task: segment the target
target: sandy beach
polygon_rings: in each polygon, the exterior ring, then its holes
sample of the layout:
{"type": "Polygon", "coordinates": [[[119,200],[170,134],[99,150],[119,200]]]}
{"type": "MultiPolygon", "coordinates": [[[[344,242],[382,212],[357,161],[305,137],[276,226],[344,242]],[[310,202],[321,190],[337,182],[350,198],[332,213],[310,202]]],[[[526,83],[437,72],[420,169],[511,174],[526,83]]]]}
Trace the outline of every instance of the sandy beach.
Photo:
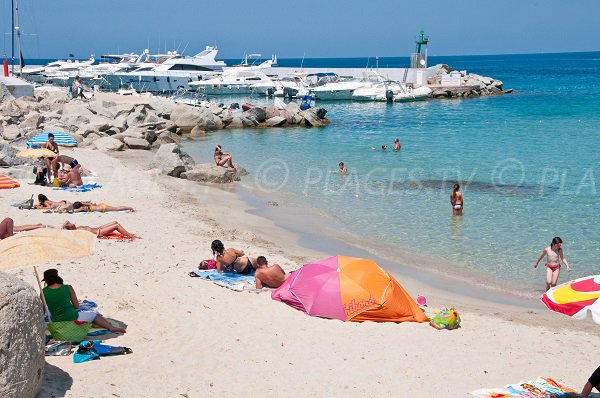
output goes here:
{"type": "MultiPolygon", "coordinates": [[[[131,150],[113,155],[78,147],[72,154],[86,167],[98,173],[103,188],[84,193],[63,192],[26,184],[34,180],[30,174],[19,179],[22,188],[1,191],[0,203],[16,225],[39,222],[59,227],[67,219],[77,224],[97,226],[114,219],[142,238],[133,242],[99,241],[92,256],[79,260],[49,263],[39,269],[57,268],[67,284],[72,284],[80,298],[97,301],[103,314],[128,324],[127,334],[108,340],[108,344],[131,347],[135,354],[75,365],[70,357],[48,357],[41,397],[126,397],[343,396],[379,397],[388,396],[443,397],[467,396],[470,391],[486,387],[496,387],[541,376],[550,376],[579,390],[597,364],[600,329],[589,319],[580,322],[547,311],[540,302],[488,300],[463,294],[460,288],[444,289],[421,278],[398,275],[398,281],[413,296],[424,293],[429,299],[429,313],[443,306],[455,306],[462,317],[462,328],[452,331],[439,331],[423,323],[348,323],[311,317],[271,299],[269,292],[236,292],[187,275],[203,259],[210,257],[210,242],[216,238],[255,257],[261,255],[291,271],[303,263],[341,253],[319,252],[299,245],[299,235],[282,229],[271,220],[254,215],[232,186],[209,186],[161,175],[147,168],[153,153],[131,150]],[[136,213],[45,214],[36,210],[19,210],[9,204],[40,193],[46,194],[51,200],[88,200],[116,205],[130,205],[138,209],[136,213]]],[[[8,271],[32,285],[37,286],[31,269],[8,271]]],[[[282,203],[277,211],[286,211],[282,203]]]]}

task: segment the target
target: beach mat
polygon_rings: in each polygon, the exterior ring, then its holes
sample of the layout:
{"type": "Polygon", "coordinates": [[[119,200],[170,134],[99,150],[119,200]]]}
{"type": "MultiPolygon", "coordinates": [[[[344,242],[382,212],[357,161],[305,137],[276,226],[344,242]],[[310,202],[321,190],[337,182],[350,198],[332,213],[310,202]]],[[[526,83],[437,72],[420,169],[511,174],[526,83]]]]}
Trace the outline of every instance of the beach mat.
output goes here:
{"type": "Polygon", "coordinates": [[[548,377],[539,377],[534,381],[521,382],[503,387],[505,388],[482,389],[471,392],[470,394],[476,397],[483,398],[544,398],[549,397],[558,398],[579,397],[578,392],[564,384],[548,377]]]}
{"type": "Polygon", "coordinates": [[[54,190],[58,190],[76,192],[88,192],[94,189],[100,188],[103,186],[96,183],[92,183],[94,184],[85,184],[81,186],[75,188],[63,187],[58,187],[52,189],[54,190]]]}
{"type": "Polygon", "coordinates": [[[202,279],[211,281],[217,285],[237,291],[250,290],[255,289],[255,282],[254,275],[252,274],[245,275],[232,272],[226,272],[220,273],[216,270],[195,270],[191,272],[202,279]]]}
{"type": "Polygon", "coordinates": [[[98,237],[98,239],[109,240],[114,240],[122,242],[130,242],[135,240],[136,238],[132,236],[123,235],[116,231],[113,231],[112,233],[106,236],[98,237]]]}

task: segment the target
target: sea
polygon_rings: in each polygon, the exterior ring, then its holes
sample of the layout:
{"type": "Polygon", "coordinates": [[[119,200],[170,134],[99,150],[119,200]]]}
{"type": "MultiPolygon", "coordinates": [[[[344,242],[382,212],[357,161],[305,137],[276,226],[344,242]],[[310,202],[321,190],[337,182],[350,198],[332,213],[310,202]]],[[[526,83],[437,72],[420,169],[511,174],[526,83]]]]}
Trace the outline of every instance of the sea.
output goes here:
{"type": "MultiPolygon", "coordinates": [[[[245,189],[263,202],[276,202],[278,211],[289,208],[316,219],[303,234],[317,237],[327,231],[328,237],[354,243],[374,255],[392,258],[399,252],[414,255],[414,263],[408,265],[533,297],[543,288],[545,279],[544,261],[534,270],[534,264],[543,248],[556,236],[562,237],[564,254],[573,271],[561,270],[561,281],[600,273],[600,155],[600,52],[576,53],[429,57],[429,65],[448,63],[452,68],[502,80],[504,89],[514,89],[512,94],[473,98],[432,100],[410,103],[318,102],[317,106],[326,108],[331,124],[323,128],[288,128],[221,130],[184,143],[184,149],[198,161],[211,163],[214,145],[219,144],[233,155],[234,162],[250,172],[244,179],[245,189]],[[465,203],[463,216],[453,216],[449,196],[454,183],[460,183],[465,203]],[[344,161],[350,173],[342,175],[337,172],[338,163],[344,161]],[[396,137],[402,144],[400,152],[390,151],[396,137]]],[[[357,58],[279,59],[280,66],[311,67],[407,67],[409,59],[400,58],[357,58]]],[[[265,106],[273,101],[260,96],[235,98],[217,96],[209,99],[225,103],[242,101],[265,106]]]]}

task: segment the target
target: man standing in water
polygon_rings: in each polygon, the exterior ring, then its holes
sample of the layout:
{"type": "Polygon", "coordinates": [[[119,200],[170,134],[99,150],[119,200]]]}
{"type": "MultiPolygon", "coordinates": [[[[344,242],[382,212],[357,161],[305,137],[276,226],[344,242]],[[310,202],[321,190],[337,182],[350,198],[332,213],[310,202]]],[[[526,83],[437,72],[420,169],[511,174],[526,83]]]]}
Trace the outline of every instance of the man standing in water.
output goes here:
{"type": "Polygon", "coordinates": [[[541,260],[547,255],[546,272],[546,290],[548,290],[552,287],[556,286],[560,271],[561,266],[559,261],[559,257],[566,266],[568,271],[572,271],[567,261],[564,256],[561,246],[562,246],[562,241],[560,237],[554,237],[551,242],[550,246],[544,248],[533,267],[536,268],[541,260]]]}
{"type": "Polygon", "coordinates": [[[460,191],[460,187],[458,183],[454,185],[453,190],[450,195],[450,202],[452,206],[453,215],[462,215],[463,213],[464,202],[462,193],[460,191]]]}

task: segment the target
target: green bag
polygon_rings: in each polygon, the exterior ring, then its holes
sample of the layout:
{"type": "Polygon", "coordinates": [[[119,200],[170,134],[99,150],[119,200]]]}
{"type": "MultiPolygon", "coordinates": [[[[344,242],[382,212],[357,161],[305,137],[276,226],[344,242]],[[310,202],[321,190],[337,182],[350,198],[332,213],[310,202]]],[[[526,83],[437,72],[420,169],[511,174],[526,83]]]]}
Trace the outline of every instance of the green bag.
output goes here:
{"type": "Polygon", "coordinates": [[[48,329],[55,341],[68,341],[78,343],[84,340],[89,332],[92,326],[91,322],[80,324],[78,324],[73,321],[66,321],[62,322],[52,322],[48,324],[48,329]]]}

